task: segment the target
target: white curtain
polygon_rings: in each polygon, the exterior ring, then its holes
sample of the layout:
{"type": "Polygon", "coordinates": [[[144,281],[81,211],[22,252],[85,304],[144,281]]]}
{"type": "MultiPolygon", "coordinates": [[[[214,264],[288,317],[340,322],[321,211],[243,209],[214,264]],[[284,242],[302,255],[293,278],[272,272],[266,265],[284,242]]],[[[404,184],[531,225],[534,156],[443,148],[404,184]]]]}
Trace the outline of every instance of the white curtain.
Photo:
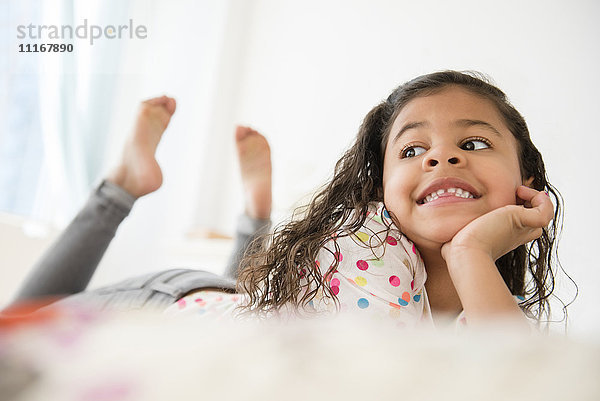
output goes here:
{"type": "Polygon", "coordinates": [[[42,150],[40,128],[38,96],[39,90],[39,78],[37,74],[37,62],[33,54],[18,53],[18,43],[14,41],[16,24],[38,17],[40,13],[39,4],[27,2],[6,2],[0,2],[0,53],[4,55],[0,60],[0,116],[0,187],[0,211],[20,215],[27,215],[31,210],[33,201],[32,193],[37,185],[41,161],[42,150]]]}
{"type": "MultiPolygon", "coordinates": [[[[51,57],[39,66],[41,126],[45,152],[43,162],[42,175],[37,191],[33,216],[63,226],[80,206],[98,178],[104,163],[104,150],[109,141],[108,134],[113,111],[112,107],[121,57],[121,46],[114,43],[98,42],[90,46],[85,40],[80,39],[74,42],[74,52],[70,54],[63,53],[60,57],[51,57]]],[[[100,25],[105,21],[125,21],[129,18],[130,2],[109,2],[111,6],[101,1],[57,0],[43,3],[42,21],[55,25],[62,24],[77,26],[86,19],[100,25]]]]}

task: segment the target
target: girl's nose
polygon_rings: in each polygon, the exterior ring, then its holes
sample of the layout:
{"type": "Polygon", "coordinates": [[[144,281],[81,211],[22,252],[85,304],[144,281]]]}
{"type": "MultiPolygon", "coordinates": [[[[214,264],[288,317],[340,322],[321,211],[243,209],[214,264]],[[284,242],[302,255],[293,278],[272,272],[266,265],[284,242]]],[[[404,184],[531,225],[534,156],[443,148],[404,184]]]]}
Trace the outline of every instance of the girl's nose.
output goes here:
{"type": "Polygon", "coordinates": [[[448,151],[439,149],[441,150],[435,151],[430,151],[428,155],[423,159],[423,168],[427,170],[437,166],[441,164],[450,165],[454,165],[458,167],[463,166],[466,162],[462,155],[456,151],[448,151]]]}

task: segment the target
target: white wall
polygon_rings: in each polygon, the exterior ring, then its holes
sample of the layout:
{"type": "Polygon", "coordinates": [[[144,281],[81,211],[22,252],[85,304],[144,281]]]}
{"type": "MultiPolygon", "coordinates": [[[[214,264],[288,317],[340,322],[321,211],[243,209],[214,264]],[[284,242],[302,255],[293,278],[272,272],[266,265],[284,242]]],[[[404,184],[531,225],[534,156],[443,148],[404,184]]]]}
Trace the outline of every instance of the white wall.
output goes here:
{"type": "Polygon", "coordinates": [[[339,155],[349,145],[364,115],[397,85],[423,73],[444,69],[475,69],[491,75],[527,119],[535,143],[544,154],[549,177],[566,198],[565,228],[560,250],[562,264],[580,286],[580,296],[570,310],[573,330],[577,333],[600,332],[600,319],[595,309],[600,303],[600,274],[592,251],[599,237],[595,227],[600,220],[598,209],[589,205],[600,194],[592,179],[598,170],[595,164],[599,142],[594,118],[599,108],[600,59],[598,55],[600,3],[594,1],[476,1],[308,0],[200,1],[138,2],[132,13],[148,21],[149,39],[128,54],[120,78],[113,131],[122,133],[113,140],[116,154],[138,99],[165,92],[178,98],[178,111],[158,153],[166,176],[163,190],[138,203],[130,219],[123,225],[101,268],[98,283],[137,272],[171,266],[187,259],[173,256],[171,244],[180,244],[185,230],[197,224],[231,233],[234,217],[242,206],[231,135],[235,122],[253,125],[268,137],[273,151],[275,215],[279,218],[329,176],[339,155]]]}

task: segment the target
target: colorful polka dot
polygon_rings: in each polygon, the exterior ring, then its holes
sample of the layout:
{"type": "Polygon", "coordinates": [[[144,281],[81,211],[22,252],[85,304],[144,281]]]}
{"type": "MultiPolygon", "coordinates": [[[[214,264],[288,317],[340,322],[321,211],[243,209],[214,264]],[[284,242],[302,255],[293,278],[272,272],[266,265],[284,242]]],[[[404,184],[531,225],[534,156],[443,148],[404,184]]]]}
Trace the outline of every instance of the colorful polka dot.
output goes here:
{"type": "Polygon", "coordinates": [[[390,302],[389,305],[390,306],[396,309],[400,309],[401,308],[400,305],[390,302]]]}
{"type": "Polygon", "coordinates": [[[402,298],[398,298],[398,303],[403,306],[407,306],[411,298],[409,293],[408,292],[404,292],[402,295],[402,298]]]}
{"type": "Polygon", "coordinates": [[[389,281],[392,286],[397,287],[400,285],[400,278],[394,275],[389,277],[389,281]]]}
{"type": "Polygon", "coordinates": [[[414,290],[414,280],[411,280],[411,290],[414,290]]]}
{"type": "Polygon", "coordinates": [[[334,258],[340,262],[343,260],[343,255],[339,252],[335,252],[334,254],[334,258]]]}
{"type": "Polygon", "coordinates": [[[412,252],[416,255],[417,253],[414,243],[412,245],[412,252]]]}
{"type": "Polygon", "coordinates": [[[368,307],[369,305],[369,301],[365,298],[360,298],[359,300],[358,298],[357,304],[359,308],[364,309],[368,307]]]}
{"type": "Polygon", "coordinates": [[[421,296],[422,295],[418,294],[414,296],[413,299],[415,302],[419,302],[421,298],[421,296]]]}
{"type": "Polygon", "coordinates": [[[186,304],[186,300],[182,298],[183,299],[179,299],[177,302],[178,307],[181,309],[185,308],[186,304]]]}
{"type": "Polygon", "coordinates": [[[338,295],[340,290],[339,287],[340,283],[339,279],[335,278],[333,278],[330,282],[330,286],[331,290],[334,295],[338,295]]]}
{"type": "Polygon", "coordinates": [[[355,235],[359,240],[365,243],[368,243],[370,238],[369,235],[363,232],[357,232],[355,235]]]}
{"type": "Polygon", "coordinates": [[[386,241],[389,245],[393,246],[397,245],[397,241],[394,237],[390,236],[389,235],[386,239],[386,241]]]}
{"type": "Polygon", "coordinates": [[[367,262],[363,260],[358,260],[356,264],[358,269],[363,271],[367,270],[369,266],[367,262]]]}
{"type": "Polygon", "coordinates": [[[516,298],[517,298],[521,301],[524,301],[525,299],[525,297],[520,295],[517,295],[516,298]]]}
{"type": "Polygon", "coordinates": [[[390,218],[390,216],[389,212],[385,209],[383,211],[383,216],[386,218],[390,218]]]}
{"type": "Polygon", "coordinates": [[[361,286],[365,286],[367,283],[367,279],[361,276],[357,276],[354,281],[355,281],[357,285],[361,286]]]}

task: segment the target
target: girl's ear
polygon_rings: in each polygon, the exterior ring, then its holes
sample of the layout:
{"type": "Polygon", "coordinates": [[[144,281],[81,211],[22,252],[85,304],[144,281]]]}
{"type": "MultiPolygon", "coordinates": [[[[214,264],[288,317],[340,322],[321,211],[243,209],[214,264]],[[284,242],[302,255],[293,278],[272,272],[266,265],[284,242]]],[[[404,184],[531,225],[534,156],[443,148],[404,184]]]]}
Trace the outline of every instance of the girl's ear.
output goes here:
{"type": "Polygon", "coordinates": [[[533,175],[531,178],[530,176],[527,180],[523,180],[523,185],[531,188],[533,187],[531,185],[534,180],[534,179],[533,175]]]}

